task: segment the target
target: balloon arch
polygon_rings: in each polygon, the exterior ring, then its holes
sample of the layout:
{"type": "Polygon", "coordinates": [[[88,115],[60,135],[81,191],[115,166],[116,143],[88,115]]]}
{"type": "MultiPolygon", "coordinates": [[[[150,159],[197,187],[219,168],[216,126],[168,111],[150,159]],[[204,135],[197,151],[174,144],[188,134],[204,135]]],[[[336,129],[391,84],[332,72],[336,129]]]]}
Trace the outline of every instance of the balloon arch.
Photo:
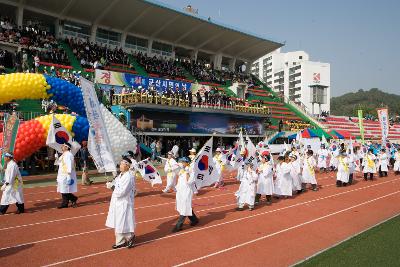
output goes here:
{"type": "MultiPolygon", "coordinates": [[[[59,114],[55,115],[61,123],[73,136],[76,141],[80,142],[88,140],[89,125],[86,114],[82,93],[80,88],[64,80],[46,75],[29,73],[15,73],[0,76],[0,104],[8,102],[12,100],[29,99],[47,99],[52,100],[59,104],[67,107],[73,112],[80,115],[59,114]]],[[[28,157],[41,148],[46,145],[47,134],[51,123],[52,115],[46,115],[25,122],[20,125],[17,136],[14,152],[14,156],[16,160],[22,160],[28,157]]],[[[114,160],[118,161],[122,153],[127,150],[136,150],[136,140],[128,130],[103,106],[101,110],[105,123],[107,132],[110,139],[114,160]]]]}

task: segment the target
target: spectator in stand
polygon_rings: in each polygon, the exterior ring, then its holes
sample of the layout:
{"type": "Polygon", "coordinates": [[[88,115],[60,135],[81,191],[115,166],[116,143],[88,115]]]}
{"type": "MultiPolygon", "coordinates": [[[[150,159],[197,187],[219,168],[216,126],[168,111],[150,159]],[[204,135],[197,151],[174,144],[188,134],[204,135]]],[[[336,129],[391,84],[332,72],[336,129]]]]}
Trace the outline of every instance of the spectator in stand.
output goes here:
{"type": "Polygon", "coordinates": [[[83,41],[79,39],[75,38],[67,38],[65,41],[69,44],[73,52],[84,68],[93,69],[102,69],[103,67],[107,67],[113,64],[120,64],[124,65],[131,66],[131,63],[129,59],[128,54],[123,51],[122,48],[112,48],[106,45],[102,46],[88,41],[83,41]]]}

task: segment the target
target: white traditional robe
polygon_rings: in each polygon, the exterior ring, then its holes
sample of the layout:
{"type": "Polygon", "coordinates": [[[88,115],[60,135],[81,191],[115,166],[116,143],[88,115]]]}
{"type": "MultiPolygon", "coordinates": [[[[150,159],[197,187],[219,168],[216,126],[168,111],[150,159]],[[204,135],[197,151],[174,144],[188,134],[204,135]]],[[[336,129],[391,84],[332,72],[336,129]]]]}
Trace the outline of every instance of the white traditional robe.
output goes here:
{"type": "Polygon", "coordinates": [[[69,151],[65,151],[58,159],[55,163],[59,166],[58,170],[57,181],[57,192],[62,193],[73,193],[77,192],[77,180],[75,168],[75,163],[73,154],[69,151]],[[67,184],[67,183],[71,178],[74,182],[70,185],[67,184]]]}
{"type": "Polygon", "coordinates": [[[394,171],[400,171],[400,152],[396,152],[395,155],[394,171]]]}
{"type": "Polygon", "coordinates": [[[1,205],[9,205],[17,203],[22,204],[24,203],[23,188],[23,181],[17,164],[14,160],[10,160],[7,164],[5,172],[4,182],[9,184],[3,192],[1,199],[1,205]]]}
{"type": "Polygon", "coordinates": [[[329,154],[329,153],[327,149],[319,149],[317,153],[318,159],[318,168],[327,168],[327,161],[329,154]]]}
{"type": "Polygon", "coordinates": [[[290,173],[292,178],[292,182],[293,190],[300,190],[302,189],[301,174],[301,168],[299,160],[297,159],[298,160],[289,163],[289,165],[291,169],[290,173]]]}
{"type": "Polygon", "coordinates": [[[331,151],[330,154],[330,166],[336,168],[338,168],[338,161],[337,156],[338,158],[339,152],[337,148],[335,151],[331,151]]]}
{"type": "Polygon", "coordinates": [[[130,170],[124,173],[121,173],[113,180],[114,188],[112,195],[107,218],[106,222],[106,226],[115,229],[115,233],[133,233],[135,229],[134,199],[135,184],[135,180],[130,170]]]}
{"type": "Polygon", "coordinates": [[[273,167],[271,162],[267,162],[260,164],[258,168],[259,173],[257,187],[257,194],[266,195],[272,195],[274,191],[273,176],[273,167]]]}
{"type": "Polygon", "coordinates": [[[215,166],[217,171],[218,179],[219,182],[223,181],[223,172],[225,168],[226,159],[224,159],[224,157],[221,152],[218,156],[218,154],[213,157],[213,162],[214,160],[215,166]]]}
{"type": "Polygon", "coordinates": [[[375,163],[376,157],[375,155],[371,153],[366,153],[368,154],[365,154],[362,165],[363,165],[363,172],[366,173],[376,173],[376,165],[375,163]]]}
{"type": "Polygon", "coordinates": [[[352,174],[356,171],[356,167],[357,167],[356,163],[357,159],[355,154],[349,154],[347,155],[349,167],[349,173],[352,174]]]}
{"type": "Polygon", "coordinates": [[[313,156],[307,157],[307,155],[304,159],[303,163],[302,180],[303,183],[316,184],[317,184],[317,182],[315,176],[315,172],[316,162],[313,156]]]}
{"type": "Polygon", "coordinates": [[[389,161],[387,153],[379,153],[378,156],[378,165],[377,167],[378,171],[380,166],[382,172],[388,172],[388,169],[389,161]]]}
{"type": "Polygon", "coordinates": [[[245,171],[238,190],[235,194],[236,195],[238,204],[241,205],[246,204],[250,206],[254,206],[256,191],[257,181],[258,177],[257,173],[253,170],[250,170],[250,171],[246,169],[245,171]]]}
{"type": "Polygon", "coordinates": [[[243,179],[245,165],[244,162],[244,160],[242,160],[238,165],[237,177],[236,177],[238,181],[241,181],[242,177],[243,179]]]}
{"type": "Polygon", "coordinates": [[[275,194],[283,196],[292,196],[293,187],[292,184],[292,177],[290,173],[291,172],[291,168],[289,164],[285,162],[282,162],[277,168],[277,175],[276,173],[277,178],[275,182],[275,194]]]}
{"type": "Polygon", "coordinates": [[[337,176],[337,180],[342,182],[344,183],[348,183],[349,181],[349,173],[350,175],[349,162],[347,157],[338,156],[338,165],[337,176]]]}
{"type": "Polygon", "coordinates": [[[176,209],[181,216],[192,216],[192,203],[194,183],[193,175],[189,174],[190,169],[191,168],[187,167],[185,169],[181,169],[179,172],[178,177],[178,181],[176,187],[176,209]]]}
{"type": "Polygon", "coordinates": [[[172,159],[167,159],[165,163],[164,170],[167,175],[167,184],[165,190],[175,189],[176,179],[176,177],[179,166],[175,159],[171,158],[172,159]]]}

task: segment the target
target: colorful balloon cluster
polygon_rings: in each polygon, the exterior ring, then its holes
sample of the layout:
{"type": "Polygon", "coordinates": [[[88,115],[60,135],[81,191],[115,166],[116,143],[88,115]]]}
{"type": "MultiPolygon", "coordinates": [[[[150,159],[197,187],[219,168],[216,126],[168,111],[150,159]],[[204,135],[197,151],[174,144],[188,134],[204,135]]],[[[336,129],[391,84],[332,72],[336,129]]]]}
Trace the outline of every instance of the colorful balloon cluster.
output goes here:
{"type": "MultiPolygon", "coordinates": [[[[86,114],[82,93],[80,88],[62,79],[40,74],[20,73],[0,75],[0,104],[8,102],[12,100],[27,99],[48,99],[53,100],[57,103],[66,106],[72,111],[81,116],[75,116],[63,114],[56,115],[62,124],[73,136],[76,141],[81,142],[88,139],[89,125],[86,114]]],[[[14,156],[16,160],[21,160],[31,155],[36,151],[45,145],[48,132],[51,122],[51,116],[47,115],[22,123],[19,128],[14,152],[14,156]]],[[[112,149],[114,160],[119,161],[121,154],[127,150],[136,151],[136,140],[132,135],[106,108],[102,106],[102,113],[112,149]]]]}
{"type": "MultiPolygon", "coordinates": [[[[38,150],[42,147],[46,145],[46,141],[48,133],[52,118],[51,115],[45,115],[23,123],[19,126],[14,152],[14,156],[17,161],[22,160],[28,157],[38,150]]],[[[74,137],[78,141],[87,140],[89,125],[87,119],[83,117],[69,115],[67,114],[58,114],[54,115],[59,119],[61,123],[74,137]],[[74,131],[75,128],[78,131],[74,131]]]]}
{"type": "Polygon", "coordinates": [[[56,101],[58,104],[66,106],[72,111],[86,118],[86,114],[82,94],[80,88],[62,79],[40,74],[28,73],[14,73],[0,76],[0,104],[8,102],[12,100],[29,99],[48,99],[56,101]]]}
{"type": "Polygon", "coordinates": [[[50,100],[54,100],[58,104],[60,104],[67,107],[71,110],[82,116],[86,117],[86,113],[82,95],[81,89],[73,84],[61,79],[45,75],[46,81],[50,85],[50,89],[46,91],[50,95],[50,100]]]}
{"type": "Polygon", "coordinates": [[[48,98],[47,90],[50,89],[50,85],[47,82],[44,76],[40,74],[22,73],[12,73],[14,74],[0,75],[0,104],[6,103],[12,100],[27,99],[35,99],[48,98]]]}

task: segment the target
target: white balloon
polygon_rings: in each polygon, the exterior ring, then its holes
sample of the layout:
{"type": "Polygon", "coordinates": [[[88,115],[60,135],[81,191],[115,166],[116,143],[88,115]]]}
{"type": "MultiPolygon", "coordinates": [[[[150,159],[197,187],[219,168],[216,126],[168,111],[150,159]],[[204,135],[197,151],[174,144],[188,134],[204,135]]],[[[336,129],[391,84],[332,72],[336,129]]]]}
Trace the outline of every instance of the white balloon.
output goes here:
{"type": "Polygon", "coordinates": [[[127,128],[108,110],[101,104],[101,110],[103,117],[105,121],[107,133],[109,137],[112,151],[115,162],[119,162],[122,158],[121,155],[127,151],[130,150],[135,152],[137,148],[137,140],[127,128]]]}

